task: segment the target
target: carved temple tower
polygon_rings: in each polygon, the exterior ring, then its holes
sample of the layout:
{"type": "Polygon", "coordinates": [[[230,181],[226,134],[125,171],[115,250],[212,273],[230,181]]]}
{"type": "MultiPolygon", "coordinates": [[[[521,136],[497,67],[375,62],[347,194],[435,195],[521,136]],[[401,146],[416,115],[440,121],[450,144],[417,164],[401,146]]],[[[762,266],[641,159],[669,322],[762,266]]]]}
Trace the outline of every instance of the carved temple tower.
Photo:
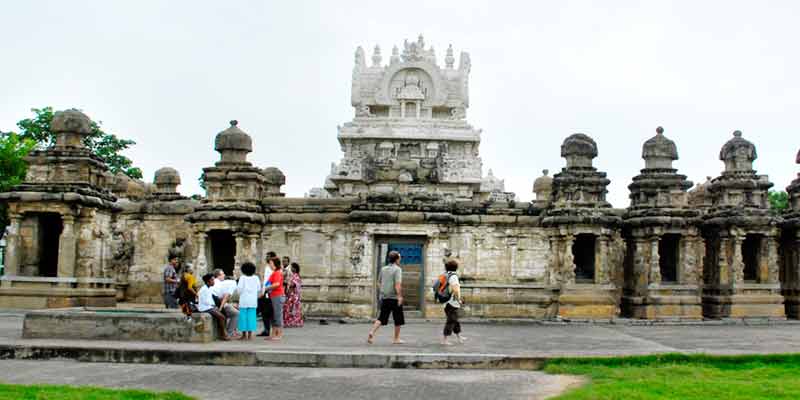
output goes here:
{"type": "MultiPolygon", "coordinates": [[[[789,318],[800,318],[800,172],[797,176],[786,189],[789,197],[789,209],[785,215],[784,231],[782,238],[782,267],[780,279],[782,283],[782,292],[784,296],[786,313],[789,318]]],[[[800,165],[800,151],[797,152],[795,162],[800,165]]]]}
{"type": "Polygon", "coordinates": [[[228,275],[238,274],[238,266],[245,261],[250,261],[263,268],[262,233],[266,220],[261,207],[261,200],[266,197],[284,196],[279,189],[286,182],[283,174],[275,168],[261,169],[252,165],[247,159],[247,154],[252,152],[252,138],[238,127],[238,121],[230,121],[230,127],[218,134],[215,139],[215,150],[220,153],[220,159],[214,166],[203,168],[203,177],[207,195],[200,206],[192,213],[186,216],[186,220],[191,223],[194,231],[196,247],[195,265],[198,273],[215,268],[223,269],[228,275]]]}
{"type": "Polygon", "coordinates": [[[331,197],[355,197],[369,193],[394,193],[402,195],[435,195],[448,200],[498,199],[513,200],[513,193],[504,193],[502,181],[490,176],[482,180],[482,164],[479,152],[481,130],[473,128],[465,120],[469,104],[468,81],[471,65],[469,54],[463,51],[456,66],[452,46],[448,47],[443,68],[438,65],[433,47],[427,47],[421,35],[416,42],[405,42],[402,52],[394,46],[388,65],[384,64],[380,48],[376,45],[369,67],[362,47],[356,49],[352,80],[351,103],[355,110],[355,118],[338,128],[338,139],[344,155],[339,163],[333,165],[324,188],[331,197]]]}
{"type": "Polygon", "coordinates": [[[677,147],[674,142],[663,135],[663,128],[658,127],[656,135],[645,142],[642,151],[645,167],[629,186],[631,203],[624,218],[624,235],[627,242],[627,251],[625,263],[625,282],[622,301],[623,315],[636,318],[659,319],[667,318],[698,319],[702,317],[700,290],[702,282],[702,261],[705,249],[697,224],[699,212],[689,206],[687,190],[693,185],[684,175],[678,174],[672,163],[678,159],[677,147]]]}
{"type": "Polygon", "coordinates": [[[548,229],[551,259],[549,270],[549,283],[560,286],[559,315],[563,317],[594,318],[611,318],[618,313],[620,279],[617,267],[622,254],[622,242],[619,230],[621,219],[606,200],[607,187],[610,182],[605,173],[597,170],[593,165],[593,159],[599,154],[595,140],[585,134],[577,133],[566,138],[561,147],[561,156],[566,159],[567,166],[553,176],[551,200],[542,220],[542,226],[548,229]]]}
{"type": "Polygon", "coordinates": [[[115,304],[114,280],[110,276],[110,248],[112,215],[117,209],[116,198],[107,188],[107,182],[112,176],[104,162],[86,147],[83,139],[92,133],[92,121],[80,111],[73,109],[55,113],[50,127],[57,138],[51,148],[31,152],[26,160],[29,166],[23,183],[0,195],[0,199],[8,203],[10,224],[4,274],[0,288],[0,306],[14,308],[32,308],[111,305],[115,304]]]}
{"type": "Polygon", "coordinates": [[[778,251],[781,219],[770,214],[767,190],[773,186],[766,175],[757,175],[752,164],[757,157],[756,148],[752,143],[743,138],[741,132],[735,131],[732,138],[722,148],[718,157],[725,163],[725,169],[719,177],[713,179],[708,190],[712,200],[712,206],[704,217],[702,229],[706,244],[706,255],[704,265],[703,315],[710,318],[750,316],[755,317],[784,317],[783,299],[780,293],[778,251]]]}

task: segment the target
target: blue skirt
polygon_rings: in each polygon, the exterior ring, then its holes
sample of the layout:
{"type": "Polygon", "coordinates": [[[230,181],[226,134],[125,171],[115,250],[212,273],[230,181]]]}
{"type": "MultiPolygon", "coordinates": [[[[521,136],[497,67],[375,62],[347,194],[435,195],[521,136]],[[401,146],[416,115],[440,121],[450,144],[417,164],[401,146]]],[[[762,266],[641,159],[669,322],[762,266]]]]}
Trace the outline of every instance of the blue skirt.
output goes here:
{"type": "Polygon", "coordinates": [[[241,308],[238,321],[238,330],[241,332],[254,332],[257,328],[256,311],[256,307],[248,307],[246,308],[241,308]]]}

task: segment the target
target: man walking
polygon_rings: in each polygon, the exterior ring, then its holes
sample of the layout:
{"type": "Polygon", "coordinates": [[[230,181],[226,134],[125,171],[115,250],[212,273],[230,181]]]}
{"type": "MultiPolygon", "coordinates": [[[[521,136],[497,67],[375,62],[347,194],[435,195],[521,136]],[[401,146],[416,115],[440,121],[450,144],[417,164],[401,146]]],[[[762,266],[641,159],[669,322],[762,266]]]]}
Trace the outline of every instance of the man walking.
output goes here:
{"type": "Polygon", "coordinates": [[[401,255],[395,251],[391,251],[388,255],[388,262],[390,263],[382,268],[379,276],[380,292],[381,299],[380,304],[380,314],[378,320],[375,321],[368,334],[368,344],[374,343],[375,334],[380,327],[388,324],[388,319],[390,313],[394,323],[394,331],[393,344],[401,344],[405,342],[400,339],[400,333],[401,327],[404,323],[402,287],[402,271],[400,267],[401,255]]]}
{"type": "Polygon", "coordinates": [[[178,309],[178,304],[177,299],[175,296],[175,291],[179,283],[179,279],[177,274],[176,267],[178,264],[179,260],[177,256],[173,256],[169,258],[168,262],[163,269],[162,275],[163,277],[163,287],[162,294],[165,306],[168,309],[178,309]]]}

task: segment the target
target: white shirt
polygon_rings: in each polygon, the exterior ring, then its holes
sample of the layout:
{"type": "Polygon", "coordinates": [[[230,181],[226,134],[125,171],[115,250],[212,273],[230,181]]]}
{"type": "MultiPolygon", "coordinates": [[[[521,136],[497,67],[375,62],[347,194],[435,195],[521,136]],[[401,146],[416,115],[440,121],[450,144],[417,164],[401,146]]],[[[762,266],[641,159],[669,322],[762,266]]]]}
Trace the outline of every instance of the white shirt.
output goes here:
{"type": "MultiPolygon", "coordinates": [[[[448,279],[448,283],[451,293],[451,299],[445,304],[448,304],[455,308],[461,308],[460,297],[456,298],[453,288],[456,285],[460,285],[458,277],[456,274],[452,274],[448,279]]],[[[459,289],[459,294],[461,293],[459,289]]]]}
{"type": "Polygon", "coordinates": [[[199,300],[197,305],[198,311],[203,312],[207,311],[216,307],[213,297],[212,290],[208,286],[204,285],[199,291],[198,296],[199,300]]]}
{"type": "Polygon", "coordinates": [[[239,306],[242,308],[257,308],[258,295],[261,289],[261,279],[256,275],[250,276],[242,275],[239,279],[237,286],[237,289],[239,293],[239,306]]]}
{"type": "Polygon", "coordinates": [[[237,287],[236,281],[228,279],[224,280],[219,280],[215,278],[215,283],[211,290],[213,294],[221,299],[225,295],[233,295],[237,287]]]}

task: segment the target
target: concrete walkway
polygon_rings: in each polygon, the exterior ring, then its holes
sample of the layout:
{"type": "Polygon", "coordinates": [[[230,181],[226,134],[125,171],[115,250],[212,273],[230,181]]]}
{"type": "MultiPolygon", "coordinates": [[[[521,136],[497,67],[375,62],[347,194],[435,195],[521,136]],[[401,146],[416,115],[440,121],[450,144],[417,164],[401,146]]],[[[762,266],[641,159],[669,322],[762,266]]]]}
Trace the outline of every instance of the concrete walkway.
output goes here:
{"type": "Polygon", "coordinates": [[[0,357],[8,359],[41,359],[64,358],[91,361],[132,362],[163,362],[179,364],[206,364],[317,367],[402,367],[431,368],[444,367],[534,369],[546,358],[580,356],[608,356],[665,353],[752,354],[800,352],[800,324],[793,322],[772,323],[764,322],[753,325],[709,323],[684,325],[658,325],[648,326],[582,323],[562,324],[464,324],[464,333],[469,339],[467,344],[447,347],[440,346],[441,323],[410,323],[403,328],[403,339],[408,343],[401,345],[391,345],[391,327],[382,328],[374,345],[366,345],[366,336],[369,325],[362,323],[321,325],[315,321],[300,329],[287,329],[283,342],[270,342],[257,338],[251,342],[218,342],[207,344],[28,339],[21,339],[22,316],[7,314],[0,316],[0,357]]]}

